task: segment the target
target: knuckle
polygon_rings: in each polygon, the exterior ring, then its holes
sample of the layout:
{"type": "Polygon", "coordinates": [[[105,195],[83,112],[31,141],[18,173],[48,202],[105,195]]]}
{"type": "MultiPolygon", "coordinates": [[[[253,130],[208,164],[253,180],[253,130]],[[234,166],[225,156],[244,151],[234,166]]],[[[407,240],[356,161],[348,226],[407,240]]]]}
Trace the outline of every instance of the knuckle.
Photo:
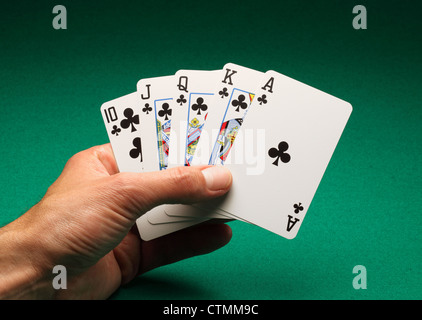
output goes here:
{"type": "Polygon", "coordinates": [[[79,160],[84,159],[87,157],[95,157],[99,158],[100,157],[105,156],[108,154],[107,145],[97,145],[84,150],[78,152],[72,156],[69,160],[70,161],[75,161],[79,160]]]}
{"type": "Polygon", "coordinates": [[[94,147],[93,147],[87,150],[88,151],[92,153],[96,158],[100,159],[100,160],[108,157],[109,153],[105,145],[99,145],[94,147]]]}
{"type": "Polygon", "coordinates": [[[67,166],[77,165],[79,163],[85,163],[87,159],[97,155],[97,152],[101,152],[98,147],[91,147],[91,148],[77,152],[77,153],[70,157],[66,163],[66,167],[67,166]]]}
{"type": "Polygon", "coordinates": [[[69,158],[66,163],[66,166],[70,166],[76,163],[78,163],[83,155],[83,151],[80,151],[69,158]]]}

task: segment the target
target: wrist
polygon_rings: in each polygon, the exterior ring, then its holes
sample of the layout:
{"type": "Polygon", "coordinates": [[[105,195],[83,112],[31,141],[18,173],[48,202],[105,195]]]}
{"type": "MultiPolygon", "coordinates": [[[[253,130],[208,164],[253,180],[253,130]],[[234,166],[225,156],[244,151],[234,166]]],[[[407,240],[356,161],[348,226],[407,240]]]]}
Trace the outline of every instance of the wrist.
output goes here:
{"type": "Polygon", "coordinates": [[[45,260],[40,254],[38,244],[34,244],[38,241],[37,235],[33,235],[25,226],[24,219],[19,219],[0,229],[0,299],[48,299],[53,298],[55,289],[52,287],[51,276],[52,274],[45,260]]]}

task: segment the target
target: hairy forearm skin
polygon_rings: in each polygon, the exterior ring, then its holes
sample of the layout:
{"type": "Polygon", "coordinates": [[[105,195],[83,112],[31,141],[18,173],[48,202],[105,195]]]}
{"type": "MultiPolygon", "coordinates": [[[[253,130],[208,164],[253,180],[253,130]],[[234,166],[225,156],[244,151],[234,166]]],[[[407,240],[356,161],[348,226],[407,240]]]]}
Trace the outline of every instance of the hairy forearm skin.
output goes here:
{"type": "Polygon", "coordinates": [[[26,219],[22,217],[0,229],[0,299],[49,299],[54,298],[55,292],[51,282],[52,276],[51,269],[48,270],[48,262],[41,254],[39,246],[43,234],[32,234],[30,226],[27,229],[26,219]]]}

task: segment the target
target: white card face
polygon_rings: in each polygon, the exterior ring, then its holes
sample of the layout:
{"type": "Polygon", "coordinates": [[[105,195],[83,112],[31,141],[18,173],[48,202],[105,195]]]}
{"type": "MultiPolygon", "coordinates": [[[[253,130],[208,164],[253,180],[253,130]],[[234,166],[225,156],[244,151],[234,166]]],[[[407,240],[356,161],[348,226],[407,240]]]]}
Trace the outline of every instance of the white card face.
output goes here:
{"type": "Polygon", "coordinates": [[[118,167],[121,172],[139,172],[143,171],[144,150],[143,149],[140,128],[141,119],[140,118],[140,102],[136,92],[132,93],[105,103],[101,107],[101,111],[108,135],[118,167]]]}
{"type": "Polygon", "coordinates": [[[221,73],[220,70],[211,71],[195,70],[179,70],[175,75],[176,83],[174,87],[175,91],[174,96],[174,106],[172,118],[171,134],[172,138],[172,147],[169,160],[169,167],[191,164],[198,142],[199,142],[202,130],[209,112],[213,112],[214,108],[215,92],[216,85],[221,73]]]}
{"type": "Polygon", "coordinates": [[[255,158],[255,160],[264,159],[262,163],[256,164],[252,174],[247,165],[227,164],[233,175],[233,185],[224,202],[219,204],[219,208],[223,210],[289,239],[295,238],[340,137],[352,111],[351,105],[344,101],[278,73],[274,71],[268,71],[262,80],[256,98],[252,104],[243,125],[244,130],[265,130],[265,138],[255,139],[257,144],[264,144],[264,148],[256,146],[256,150],[265,150],[265,156],[255,158]]]}
{"type": "Polygon", "coordinates": [[[217,86],[215,90],[215,99],[213,109],[209,113],[201,134],[202,138],[199,142],[196,154],[191,164],[223,164],[227,158],[246,114],[258,88],[259,81],[263,74],[262,72],[240,66],[232,63],[227,63],[223,68],[217,81],[217,86]]]}
{"type": "Polygon", "coordinates": [[[155,77],[154,78],[142,79],[137,83],[137,90],[141,103],[141,111],[144,115],[145,120],[141,130],[141,136],[150,137],[147,142],[149,150],[151,145],[155,145],[155,150],[156,156],[151,159],[145,159],[144,166],[144,171],[156,171],[166,169],[168,164],[168,158],[170,150],[170,133],[173,108],[174,76],[155,77]]]}

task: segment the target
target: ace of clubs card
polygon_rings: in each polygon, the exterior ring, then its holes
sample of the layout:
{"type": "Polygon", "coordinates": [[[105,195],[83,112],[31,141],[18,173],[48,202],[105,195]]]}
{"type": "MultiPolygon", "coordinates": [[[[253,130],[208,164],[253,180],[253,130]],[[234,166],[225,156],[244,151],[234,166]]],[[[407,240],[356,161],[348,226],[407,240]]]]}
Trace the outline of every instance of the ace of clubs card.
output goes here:
{"type": "Polygon", "coordinates": [[[288,239],[294,238],[297,234],[328,164],[352,111],[352,107],[349,103],[276,72],[268,71],[262,79],[256,98],[252,104],[244,123],[244,128],[255,130],[265,129],[265,139],[256,143],[264,143],[264,148],[257,148],[265,150],[265,157],[257,157],[257,159],[265,159],[264,163],[257,165],[263,169],[252,174],[247,174],[247,169],[244,165],[228,164],[233,176],[233,185],[224,201],[218,204],[219,209],[280,235],[288,239]]]}

